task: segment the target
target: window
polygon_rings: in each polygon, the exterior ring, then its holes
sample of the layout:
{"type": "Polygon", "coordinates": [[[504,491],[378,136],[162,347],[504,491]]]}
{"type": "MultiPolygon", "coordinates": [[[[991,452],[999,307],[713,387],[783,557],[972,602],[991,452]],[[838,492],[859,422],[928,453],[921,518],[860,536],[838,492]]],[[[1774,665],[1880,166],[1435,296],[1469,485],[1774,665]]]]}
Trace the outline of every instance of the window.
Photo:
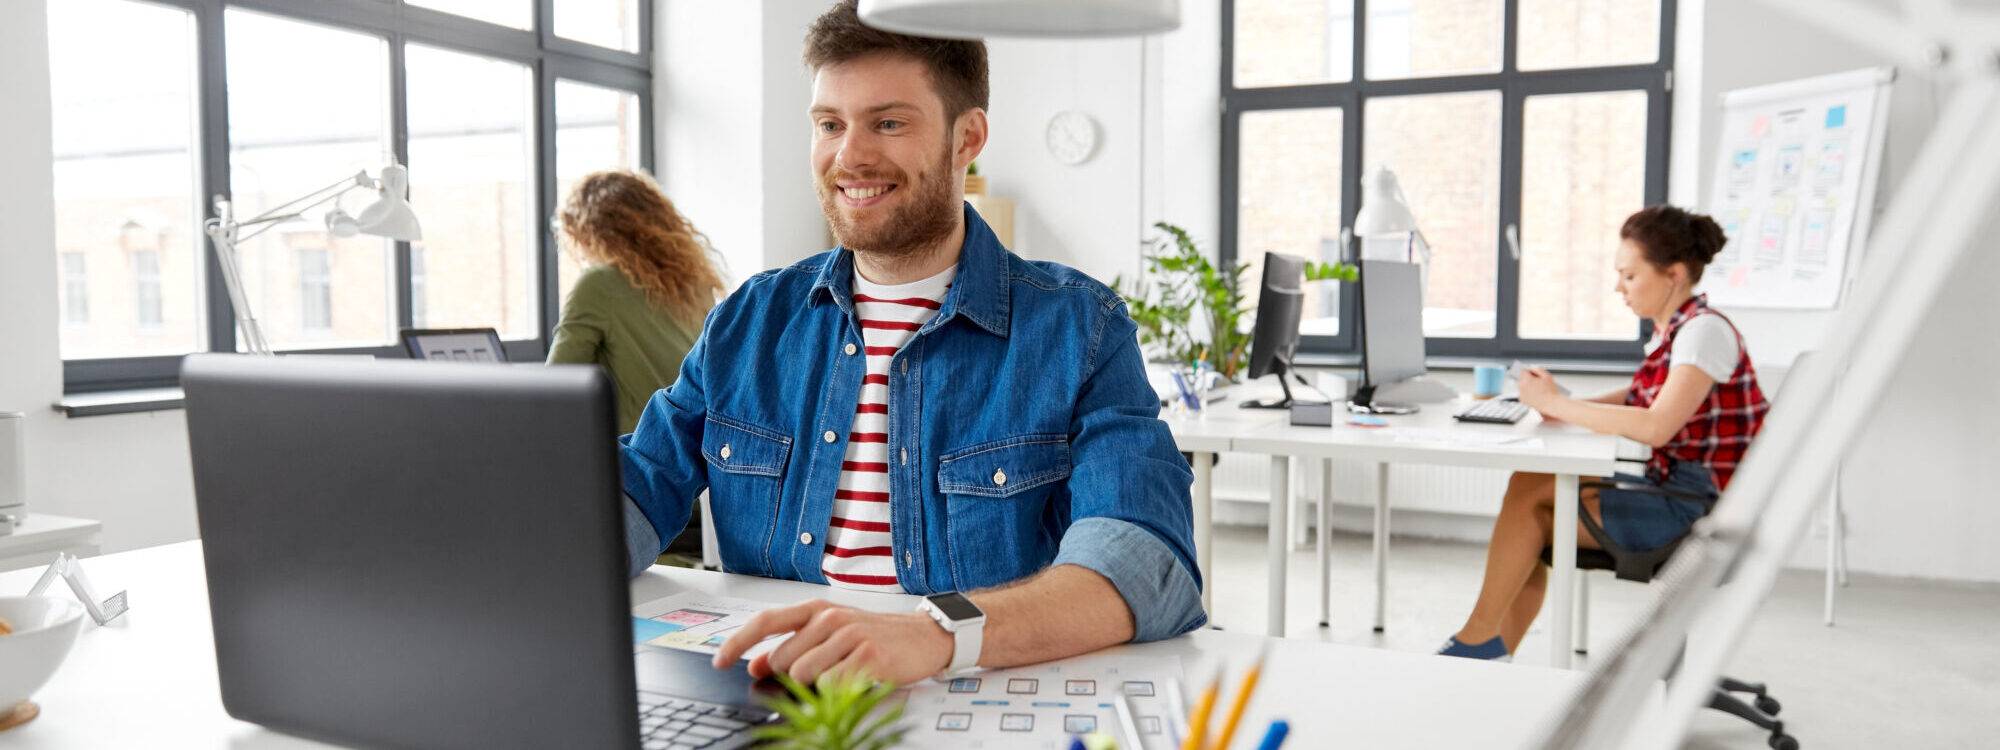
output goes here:
{"type": "Polygon", "coordinates": [[[89,325],[90,320],[89,294],[87,268],[87,256],[82,252],[64,252],[60,254],[61,288],[61,307],[63,311],[63,322],[66,327],[89,325]]]}
{"type": "MultiPolygon", "coordinates": [[[[640,165],[641,138],[638,94],[565,80],[556,82],[557,150],[556,202],[559,207],[577,180],[591,172],[606,169],[637,169],[640,165]]],[[[564,297],[572,287],[580,267],[572,252],[559,253],[559,290],[564,297]]]]}
{"type": "Polygon", "coordinates": [[[134,293],[136,318],[135,322],[139,329],[150,331],[160,329],[163,319],[159,255],[158,250],[132,250],[131,259],[135,288],[134,293]]]}
{"type": "MultiPolygon", "coordinates": [[[[226,15],[227,35],[231,195],[238,218],[251,218],[321,188],[342,176],[380,168],[392,153],[387,42],[382,37],[231,8],[226,15]]],[[[273,350],[388,344],[395,336],[392,282],[393,245],[373,236],[335,237],[323,228],[327,206],[310,209],[304,217],[237,246],[245,294],[273,350]],[[289,307],[316,310],[314,299],[285,299],[306,286],[292,286],[287,249],[303,247],[339,257],[321,264],[341,266],[344,275],[323,315],[290,317],[272,313],[289,307]],[[338,318],[339,327],[308,324],[338,318]]]]}
{"type": "Polygon", "coordinates": [[[393,161],[409,166],[411,199],[424,233],[418,242],[332,236],[323,220],[334,207],[356,214],[374,197],[362,189],[268,226],[238,247],[248,308],[275,349],[397,356],[396,331],[414,325],[497,328],[515,360],[541,357],[560,302],[558,246],[545,221],[556,209],[558,173],[617,166],[650,170],[650,4],[631,0],[374,0],[333,3],[313,0],[65,0],[49,8],[61,336],[66,392],[173,385],[186,352],[241,350],[234,309],[202,223],[216,214],[208,196],[225,197],[243,220],[393,161]]]}
{"type": "MultiPolygon", "coordinates": [[[[1529,356],[1632,361],[1645,330],[1610,290],[1617,230],[1626,214],[1664,199],[1674,0],[1285,0],[1225,0],[1223,18],[1223,141],[1221,258],[1228,263],[1257,264],[1268,250],[1320,260],[1352,259],[1356,247],[1341,245],[1360,208],[1362,176],[1380,167],[1394,171],[1432,253],[1424,280],[1424,326],[1432,356],[1495,358],[1529,356]]],[[[1307,354],[1352,355],[1355,332],[1339,323],[1355,309],[1336,281],[1309,283],[1300,346],[1307,354]]]]}
{"type": "Polygon", "coordinates": [[[297,267],[299,314],[297,330],[303,333],[325,333],[333,330],[333,287],[328,251],[320,248],[302,248],[297,251],[297,267]]]}
{"type": "Polygon", "coordinates": [[[557,36],[592,45],[631,52],[640,52],[640,0],[565,0],[555,6],[555,32],[557,36]]]}
{"type": "Polygon", "coordinates": [[[412,44],[406,50],[410,99],[409,165],[413,176],[411,204],[420,207],[426,237],[413,245],[411,306],[422,306],[425,322],[440,327],[495,327],[505,339],[533,338],[540,314],[537,306],[538,248],[535,217],[532,81],[528,67],[519,64],[412,44]],[[415,287],[415,253],[421,249],[426,270],[449,282],[415,287]]]}
{"type": "Polygon", "coordinates": [[[205,348],[199,300],[204,239],[200,231],[195,17],[189,11],[127,0],[79,0],[48,4],[56,250],[60,258],[62,313],[60,352],[65,361],[177,355],[205,348]],[[86,269],[95,270],[100,278],[95,300],[86,269]],[[133,253],[151,250],[149,267],[133,253]]]}
{"type": "Polygon", "coordinates": [[[411,315],[413,328],[430,328],[427,302],[429,293],[428,282],[428,259],[423,245],[413,245],[410,254],[411,315]]]}
{"type": "Polygon", "coordinates": [[[456,15],[522,30],[532,29],[533,0],[409,0],[410,5],[432,9],[456,15]]]}

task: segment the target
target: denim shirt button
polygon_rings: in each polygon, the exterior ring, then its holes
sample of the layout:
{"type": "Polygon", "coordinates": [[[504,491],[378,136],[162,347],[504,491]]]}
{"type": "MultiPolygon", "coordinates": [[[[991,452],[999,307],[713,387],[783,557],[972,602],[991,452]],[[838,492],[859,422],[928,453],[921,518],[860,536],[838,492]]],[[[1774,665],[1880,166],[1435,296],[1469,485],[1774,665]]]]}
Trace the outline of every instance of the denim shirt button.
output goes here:
{"type": "Polygon", "coordinates": [[[725,443],[720,449],[719,454],[720,458],[725,461],[729,460],[732,454],[731,448],[729,444],[725,443]]]}
{"type": "Polygon", "coordinates": [[[996,486],[1004,486],[1007,480],[1007,477],[1003,470],[997,469],[993,476],[993,481],[996,486]]]}
{"type": "Polygon", "coordinates": [[[823,441],[830,444],[836,441],[837,437],[833,431],[829,430],[823,433],[823,441]]]}
{"type": "Polygon", "coordinates": [[[803,545],[810,545],[813,540],[813,535],[808,532],[802,532],[799,537],[800,543],[803,545]]]}
{"type": "Polygon", "coordinates": [[[844,351],[846,355],[853,355],[856,353],[857,349],[856,345],[852,343],[845,344],[844,351]]]}

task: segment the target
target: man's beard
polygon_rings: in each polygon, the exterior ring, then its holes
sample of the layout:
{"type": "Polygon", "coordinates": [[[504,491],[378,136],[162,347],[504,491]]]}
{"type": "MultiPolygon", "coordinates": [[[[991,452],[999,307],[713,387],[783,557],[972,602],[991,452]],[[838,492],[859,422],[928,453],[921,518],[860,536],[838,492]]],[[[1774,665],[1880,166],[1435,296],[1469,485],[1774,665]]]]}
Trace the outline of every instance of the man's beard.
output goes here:
{"type": "Polygon", "coordinates": [[[931,249],[950,234],[962,209],[953,198],[951,171],[952,152],[948,140],[939,160],[912,180],[899,170],[891,173],[874,172],[857,174],[833,167],[816,184],[823,212],[838,242],[847,249],[888,259],[906,258],[931,249]],[[839,207],[840,189],[835,181],[848,178],[861,179],[883,179],[895,183],[896,189],[910,192],[885,220],[872,227],[864,227],[848,220],[839,207]]]}

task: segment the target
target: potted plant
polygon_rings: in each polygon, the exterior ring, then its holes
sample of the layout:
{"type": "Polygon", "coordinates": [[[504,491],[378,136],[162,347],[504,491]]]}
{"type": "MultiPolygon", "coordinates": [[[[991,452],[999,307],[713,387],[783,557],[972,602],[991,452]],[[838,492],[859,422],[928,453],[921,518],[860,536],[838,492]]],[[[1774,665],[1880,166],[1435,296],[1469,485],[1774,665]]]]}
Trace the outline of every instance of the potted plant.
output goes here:
{"type": "MultiPolygon", "coordinates": [[[[1185,229],[1164,221],[1153,225],[1165,235],[1153,237],[1143,260],[1142,279],[1128,291],[1122,277],[1113,280],[1114,289],[1123,297],[1140,332],[1140,340],[1156,360],[1188,365],[1200,361],[1225,378],[1235,380],[1247,357],[1251,334],[1246,321],[1253,308],[1243,299],[1243,278],[1248,269],[1241,264],[1219,269],[1196,245],[1185,229]]],[[[1355,266],[1344,263],[1306,262],[1305,277],[1308,281],[1340,280],[1354,282],[1359,276],[1355,266]]]]}
{"type": "Polygon", "coordinates": [[[895,692],[895,687],[856,673],[840,675],[822,673],[810,688],[782,673],[775,675],[788,694],[768,701],[768,705],[781,716],[783,722],[754,731],[755,738],[778,750],[883,750],[899,744],[908,728],[899,724],[903,712],[901,703],[888,707],[877,714],[876,709],[895,692]]]}

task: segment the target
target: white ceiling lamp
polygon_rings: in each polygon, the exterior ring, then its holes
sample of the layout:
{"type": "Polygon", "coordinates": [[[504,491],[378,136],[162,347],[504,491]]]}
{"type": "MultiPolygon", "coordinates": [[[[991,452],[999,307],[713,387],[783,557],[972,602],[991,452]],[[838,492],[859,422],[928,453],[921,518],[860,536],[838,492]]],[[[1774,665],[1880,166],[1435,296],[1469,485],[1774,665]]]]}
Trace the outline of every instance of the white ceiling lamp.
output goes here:
{"type": "Polygon", "coordinates": [[[877,28],[900,33],[945,38],[1024,37],[1112,37],[1142,35],[1172,31],[1180,26],[1179,0],[860,0],[858,10],[862,22],[877,28]]]}

